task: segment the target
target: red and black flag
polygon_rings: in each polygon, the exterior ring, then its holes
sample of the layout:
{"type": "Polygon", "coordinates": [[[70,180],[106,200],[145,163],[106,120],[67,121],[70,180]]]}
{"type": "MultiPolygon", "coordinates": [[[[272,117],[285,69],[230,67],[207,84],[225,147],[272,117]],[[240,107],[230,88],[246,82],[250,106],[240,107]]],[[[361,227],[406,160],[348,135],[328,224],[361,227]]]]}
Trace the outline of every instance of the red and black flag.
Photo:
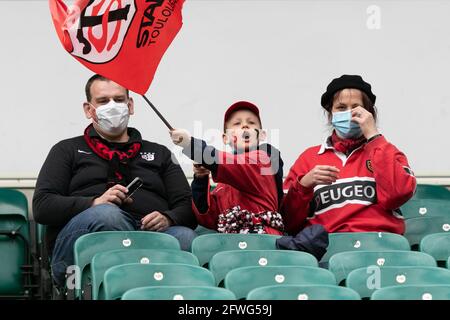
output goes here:
{"type": "Polygon", "coordinates": [[[139,94],[145,94],[152,81],[158,65],[164,53],[182,26],[182,7],[185,0],[77,0],[69,7],[61,0],[49,0],[52,17],[58,36],[65,49],[80,62],[94,72],[104,76],[139,94]]]}

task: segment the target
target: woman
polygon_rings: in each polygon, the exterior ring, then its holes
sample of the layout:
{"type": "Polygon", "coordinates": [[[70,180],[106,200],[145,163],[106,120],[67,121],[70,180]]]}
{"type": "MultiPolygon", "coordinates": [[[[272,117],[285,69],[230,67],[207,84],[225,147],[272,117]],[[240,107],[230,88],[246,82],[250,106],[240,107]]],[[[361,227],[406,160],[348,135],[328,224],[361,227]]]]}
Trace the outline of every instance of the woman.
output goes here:
{"type": "Polygon", "coordinates": [[[312,147],[303,152],[292,167],[284,184],[284,190],[289,189],[281,207],[285,217],[286,230],[291,234],[295,234],[305,226],[313,224],[322,224],[328,232],[357,232],[380,231],[404,234],[404,222],[397,209],[412,197],[416,186],[416,180],[408,164],[406,156],[380,134],[376,126],[377,112],[374,105],[376,97],[371,90],[371,85],[367,83],[358,75],[344,75],[330,82],[321,99],[321,105],[326,111],[333,130],[331,134],[322,145],[312,147]]]}

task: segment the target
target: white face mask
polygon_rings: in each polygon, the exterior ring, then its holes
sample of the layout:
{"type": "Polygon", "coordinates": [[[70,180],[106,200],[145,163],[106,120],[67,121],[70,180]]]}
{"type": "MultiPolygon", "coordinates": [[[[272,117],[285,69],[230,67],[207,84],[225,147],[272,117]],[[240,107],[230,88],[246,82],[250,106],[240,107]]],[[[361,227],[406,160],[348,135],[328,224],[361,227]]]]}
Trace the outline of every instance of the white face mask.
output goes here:
{"type": "Polygon", "coordinates": [[[128,125],[129,117],[129,111],[128,107],[126,103],[118,103],[110,99],[110,102],[95,109],[98,121],[97,122],[102,131],[108,134],[115,135],[122,133],[126,129],[128,125]]]}

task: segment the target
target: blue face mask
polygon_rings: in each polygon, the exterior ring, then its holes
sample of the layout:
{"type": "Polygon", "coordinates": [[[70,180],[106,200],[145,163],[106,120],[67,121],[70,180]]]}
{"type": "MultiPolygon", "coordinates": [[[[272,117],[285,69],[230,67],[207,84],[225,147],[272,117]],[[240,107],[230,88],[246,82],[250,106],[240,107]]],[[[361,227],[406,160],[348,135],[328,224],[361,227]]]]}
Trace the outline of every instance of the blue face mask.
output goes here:
{"type": "Polygon", "coordinates": [[[338,136],[342,138],[349,139],[359,138],[362,134],[361,128],[358,123],[351,121],[352,116],[351,114],[351,110],[347,111],[337,112],[332,113],[332,126],[336,129],[338,136]]]}

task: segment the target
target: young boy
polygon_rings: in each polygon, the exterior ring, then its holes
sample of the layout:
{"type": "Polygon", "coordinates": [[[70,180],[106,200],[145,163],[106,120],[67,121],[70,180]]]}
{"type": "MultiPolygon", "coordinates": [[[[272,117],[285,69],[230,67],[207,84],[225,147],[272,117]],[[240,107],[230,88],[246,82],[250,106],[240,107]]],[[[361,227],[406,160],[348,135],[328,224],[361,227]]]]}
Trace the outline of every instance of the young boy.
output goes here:
{"type": "Polygon", "coordinates": [[[182,129],[176,129],[170,132],[173,143],[183,147],[183,153],[199,164],[194,164],[194,179],[192,183],[193,203],[193,210],[199,223],[205,227],[224,233],[262,233],[282,235],[284,228],[281,216],[278,211],[282,193],[283,163],[280,157],[279,151],[268,144],[260,144],[266,135],[262,128],[259,110],[254,104],[244,101],[239,101],[230,106],[224,115],[224,126],[223,143],[231,146],[233,153],[228,153],[217,150],[203,141],[190,136],[188,132],[182,129]],[[211,193],[209,177],[210,173],[217,185],[211,193]]]}

